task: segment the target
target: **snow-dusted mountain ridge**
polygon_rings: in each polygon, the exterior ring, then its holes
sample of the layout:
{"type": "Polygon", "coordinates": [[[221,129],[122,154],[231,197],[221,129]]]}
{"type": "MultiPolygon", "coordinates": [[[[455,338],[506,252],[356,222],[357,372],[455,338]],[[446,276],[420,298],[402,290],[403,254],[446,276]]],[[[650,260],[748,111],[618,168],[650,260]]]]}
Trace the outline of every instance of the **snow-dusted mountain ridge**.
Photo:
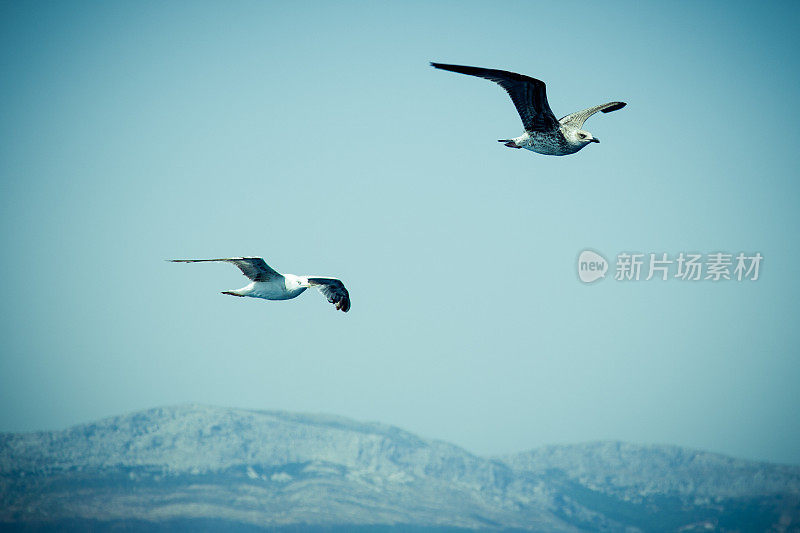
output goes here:
{"type": "Polygon", "coordinates": [[[213,472],[244,464],[275,465],[310,462],[325,462],[387,475],[402,472],[423,475],[448,472],[455,476],[464,475],[477,479],[489,475],[489,463],[453,445],[438,441],[428,441],[395,427],[374,423],[364,423],[329,415],[310,415],[273,411],[255,411],[240,409],[225,409],[199,405],[188,405],[154,409],[102,420],[96,423],[81,425],[62,431],[1,436],[0,472],[23,470],[46,472],[77,467],[90,468],[162,466],[173,474],[213,472]]]}
{"type": "Polygon", "coordinates": [[[313,528],[326,527],[464,528],[474,530],[593,531],[643,531],[691,528],[742,529],[742,519],[759,527],[800,528],[800,467],[759,463],[670,446],[642,446],[613,442],[548,447],[494,459],[476,456],[450,443],[424,439],[395,427],[331,416],[186,405],[141,411],[59,431],[0,435],[0,523],[58,528],[68,521],[91,521],[94,527],[136,523],[156,525],[192,519],[192,530],[209,520],[222,521],[229,527],[292,527],[313,528]]]}

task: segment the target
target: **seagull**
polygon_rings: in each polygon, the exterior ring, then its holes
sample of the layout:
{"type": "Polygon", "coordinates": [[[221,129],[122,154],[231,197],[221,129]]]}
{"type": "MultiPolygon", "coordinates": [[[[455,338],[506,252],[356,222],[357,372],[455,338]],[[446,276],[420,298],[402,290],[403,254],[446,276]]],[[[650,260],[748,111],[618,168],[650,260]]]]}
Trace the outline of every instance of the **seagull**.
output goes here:
{"type": "Polygon", "coordinates": [[[585,121],[594,114],[600,111],[607,113],[618,110],[626,106],[626,102],[611,102],[595,106],[566,116],[557,120],[547,101],[545,83],[540,80],[523,75],[507,71],[468,66],[436,63],[432,62],[431,67],[484,78],[499,84],[510,96],[522,120],[525,131],[520,137],[498,140],[510,148],[522,148],[546,155],[569,155],[577,152],[590,143],[600,141],[588,132],[581,129],[585,121]]]}
{"type": "Polygon", "coordinates": [[[351,307],[349,294],[341,280],[335,278],[314,276],[299,276],[291,274],[280,274],[267,265],[263,258],[255,257],[239,257],[237,258],[203,259],[175,259],[167,261],[182,263],[211,262],[226,262],[231,263],[238,267],[245,276],[251,280],[250,284],[240,289],[224,291],[221,293],[232,296],[261,298],[269,300],[288,300],[298,296],[310,287],[317,287],[330,303],[334,304],[337,310],[347,312],[351,307]]]}

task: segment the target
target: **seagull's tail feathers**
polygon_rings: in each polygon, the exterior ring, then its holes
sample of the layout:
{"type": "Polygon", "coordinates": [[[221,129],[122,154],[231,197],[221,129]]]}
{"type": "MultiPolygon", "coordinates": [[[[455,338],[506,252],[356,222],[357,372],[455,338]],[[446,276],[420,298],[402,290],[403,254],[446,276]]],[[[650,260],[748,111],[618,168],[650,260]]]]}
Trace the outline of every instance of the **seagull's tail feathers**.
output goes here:
{"type": "Polygon", "coordinates": [[[171,259],[166,261],[173,262],[181,262],[185,263],[200,262],[212,262],[225,261],[228,259],[219,258],[221,259],[171,259]]]}
{"type": "Polygon", "coordinates": [[[521,147],[517,145],[515,141],[510,139],[505,139],[503,140],[498,140],[498,142],[504,143],[505,146],[513,148],[521,148],[521,147]]]}
{"type": "Polygon", "coordinates": [[[234,291],[222,291],[221,294],[229,295],[233,296],[244,297],[244,295],[242,294],[240,294],[234,291]]]}

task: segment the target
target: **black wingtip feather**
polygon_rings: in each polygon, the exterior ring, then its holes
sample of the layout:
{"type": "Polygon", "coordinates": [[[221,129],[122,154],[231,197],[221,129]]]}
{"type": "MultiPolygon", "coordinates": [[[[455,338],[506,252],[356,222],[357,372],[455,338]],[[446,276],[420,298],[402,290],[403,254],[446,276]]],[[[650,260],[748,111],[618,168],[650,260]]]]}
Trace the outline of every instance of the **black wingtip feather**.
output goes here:
{"type": "Polygon", "coordinates": [[[482,76],[491,70],[480,67],[468,66],[462,65],[446,64],[431,62],[431,66],[440,69],[458,73],[476,76],[482,76]]]}
{"type": "Polygon", "coordinates": [[[606,108],[602,110],[603,113],[607,113],[615,111],[623,108],[628,104],[624,102],[618,102],[616,105],[606,108]]]}

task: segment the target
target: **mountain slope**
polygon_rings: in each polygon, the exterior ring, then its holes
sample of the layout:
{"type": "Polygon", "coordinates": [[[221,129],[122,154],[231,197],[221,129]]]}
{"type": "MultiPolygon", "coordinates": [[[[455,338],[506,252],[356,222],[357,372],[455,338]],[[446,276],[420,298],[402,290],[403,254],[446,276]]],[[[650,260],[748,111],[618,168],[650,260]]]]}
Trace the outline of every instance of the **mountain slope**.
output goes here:
{"type": "Polygon", "coordinates": [[[551,446],[499,458],[516,471],[539,472],[546,470],[558,470],[587,487],[614,493],[628,500],[635,500],[653,494],[671,494],[701,498],[722,498],[751,497],[778,494],[797,494],[799,485],[798,467],[757,462],[731,458],[727,456],[672,446],[640,446],[617,442],[598,442],[585,444],[562,446],[551,446]]]}
{"type": "Polygon", "coordinates": [[[268,527],[311,532],[332,527],[366,527],[363,531],[460,528],[471,530],[597,531],[652,530],[711,525],[724,530],[728,522],[754,521],[778,529],[800,525],[796,504],[800,493],[800,468],[743,461],[671,447],[640,447],[613,442],[569,447],[551,447],[497,459],[481,458],[446,442],[426,440],[389,425],[355,422],[341,417],[218,408],[190,405],[148,410],[59,431],[0,435],[0,522],[9,527],[55,528],[77,523],[76,529],[153,528],[207,530],[268,527]]]}
{"type": "Polygon", "coordinates": [[[568,495],[578,504],[588,506],[611,520],[646,531],[708,530],[731,531],[796,531],[800,529],[800,467],[741,460],[716,454],[672,446],[640,446],[617,442],[596,442],[577,445],[551,446],[502,457],[503,461],[518,473],[535,473],[549,477],[551,486],[558,485],[562,494],[568,495]]]}

